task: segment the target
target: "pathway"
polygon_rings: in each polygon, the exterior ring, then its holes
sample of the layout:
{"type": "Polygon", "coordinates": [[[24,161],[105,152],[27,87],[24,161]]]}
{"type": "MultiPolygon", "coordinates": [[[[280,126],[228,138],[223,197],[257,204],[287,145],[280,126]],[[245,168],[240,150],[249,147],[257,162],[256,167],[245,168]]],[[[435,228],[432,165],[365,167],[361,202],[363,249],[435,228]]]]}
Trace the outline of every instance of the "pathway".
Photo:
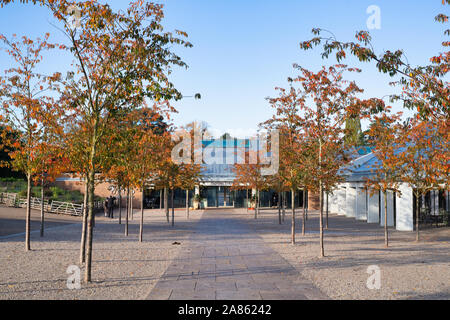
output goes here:
{"type": "Polygon", "coordinates": [[[325,295],[310,282],[300,275],[296,269],[266,244],[258,234],[248,228],[245,221],[248,217],[221,210],[206,212],[198,223],[188,242],[184,243],[180,255],[174,260],[149,294],[147,299],[156,300],[194,300],[198,299],[211,300],[244,300],[248,299],[283,300],[328,299],[325,295]]]}

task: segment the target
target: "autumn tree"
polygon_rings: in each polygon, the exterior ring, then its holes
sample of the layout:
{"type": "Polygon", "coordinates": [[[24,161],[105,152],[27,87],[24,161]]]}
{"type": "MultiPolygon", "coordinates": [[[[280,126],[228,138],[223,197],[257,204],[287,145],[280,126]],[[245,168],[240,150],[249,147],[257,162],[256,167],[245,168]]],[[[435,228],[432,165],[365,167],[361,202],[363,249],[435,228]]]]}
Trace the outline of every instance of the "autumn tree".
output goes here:
{"type": "Polygon", "coordinates": [[[419,228],[420,212],[419,199],[428,192],[439,187],[439,183],[445,185],[445,177],[448,177],[449,150],[448,129],[446,134],[439,132],[439,124],[424,121],[419,117],[413,117],[404,128],[401,137],[405,146],[397,153],[398,162],[402,164],[402,173],[401,180],[405,182],[411,187],[416,198],[415,219],[416,217],[416,241],[419,241],[419,228]],[[441,160],[447,167],[447,172],[438,169],[445,167],[439,165],[441,160]]]}
{"type": "Polygon", "coordinates": [[[238,164],[238,163],[234,165],[233,170],[235,177],[233,183],[233,188],[236,189],[243,188],[243,187],[255,190],[255,206],[254,219],[257,219],[259,214],[259,192],[268,188],[267,177],[262,174],[261,170],[263,166],[261,163],[254,163],[238,164]]]}
{"type": "MultiPolygon", "coordinates": [[[[412,65],[408,60],[403,50],[385,50],[378,54],[375,50],[370,33],[366,31],[358,31],[355,36],[356,41],[340,41],[329,31],[315,27],[312,31],[314,38],[300,43],[300,49],[309,50],[319,46],[323,47],[321,57],[326,58],[333,54],[339,63],[349,55],[353,55],[362,62],[375,63],[379,72],[387,74],[391,77],[400,77],[400,79],[394,82],[404,88],[403,92],[392,96],[394,101],[402,101],[405,107],[416,111],[425,119],[432,119],[439,116],[448,117],[450,113],[450,89],[449,82],[445,80],[449,70],[450,53],[448,50],[430,58],[430,65],[412,65]]],[[[448,14],[438,14],[435,18],[435,22],[448,23],[448,14]]],[[[449,48],[450,41],[442,41],[443,48],[449,48]]],[[[450,5],[450,0],[442,0],[443,5],[450,5]]],[[[450,29],[446,29],[444,34],[450,37],[450,29]]]]}
{"type": "MultiPolygon", "coordinates": [[[[89,127],[89,184],[88,196],[89,202],[85,279],[89,283],[91,279],[95,174],[98,169],[96,160],[99,144],[103,135],[117,112],[123,109],[132,109],[142,104],[144,98],[167,100],[181,98],[180,94],[169,81],[168,76],[172,66],[186,67],[184,62],[172,51],[171,47],[178,44],[187,47],[192,45],[183,39],[187,34],[178,30],[175,35],[164,31],[161,22],[163,15],[163,5],[140,1],[132,2],[125,11],[114,11],[109,5],[90,0],[81,2],[61,0],[57,1],[36,0],[32,3],[39,3],[50,9],[68,40],[67,47],[74,57],[73,67],[76,69],[65,78],[60,78],[62,99],[60,107],[67,114],[76,115],[89,127]],[[79,13],[80,19],[73,20],[75,11],[79,13]]],[[[1,5],[8,4],[10,0],[2,0],[1,5]]]]}
{"type": "Polygon", "coordinates": [[[402,126],[400,123],[401,113],[391,114],[389,106],[379,115],[374,115],[368,132],[370,145],[374,146],[373,153],[376,158],[376,162],[371,170],[373,175],[367,179],[367,185],[374,191],[380,191],[383,195],[384,201],[383,205],[384,209],[384,221],[385,247],[389,247],[388,222],[388,192],[399,192],[399,185],[402,175],[403,166],[398,155],[400,151],[404,146],[404,141],[402,138],[402,126]]]}
{"type": "Polygon", "coordinates": [[[28,252],[31,248],[30,243],[31,191],[33,176],[41,165],[41,159],[37,157],[39,141],[43,140],[43,124],[46,110],[52,105],[53,99],[46,95],[52,88],[53,77],[39,74],[38,69],[43,59],[43,55],[46,50],[54,49],[55,45],[48,42],[49,34],[45,34],[44,39],[33,40],[24,36],[20,41],[14,36],[12,40],[8,40],[5,36],[0,35],[0,42],[3,46],[4,51],[11,57],[13,67],[5,71],[4,76],[0,77],[0,100],[2,107],[0,119],[5,130],[2,131],[2,139],[3,147],[8,149],[15,170],[23,172],[27,179],[27,192],[25,248],[28,252]]]}
{"type": "MultiPolygon", "coordinates": [[[[292,85],[289,89],[280,88],[276,88],[279,93],[278,97],[274,98],[267,98],[275,113],[273,117],[262,124],[264,127],[279,130],[280,136],[280,165],[279,174],[285,186],[291,193],[292,220],[291,227],[291,243],[295,245],[295,231],[296,227],[295,212],[295,194],[299,187],[305,186],[306,171],[303,165],[302,140],[300,129],[302,124],[299,113],[300,109],[305,103],[305,99],[304,94],[295,89],[292,85]]],[[[303,211],[303,219],[302,228],[304,231],[305,225],[305,211],[303,211]]]]}
{"type": "MultiPolygon", "coordinates": [[[[42,122],[42,134],[35,148],[35,172],[33,179],[36,184],[40,184],[41,188],[41,203],[40,236],[44,237],[45,211],[45,188],[63,173],[67,167],[68,159],[64,154],[64,150],[62,146],[61,135],[53,133],[58,133],[58,131],[48,130],[49,127],[57,127],[59,124],[49,123],[58,119],[48,114],[47,113],[42,122]]],[[[62,133],[62,128],[60,128],[59,133],[62,133]]]]}
{"type": "Polygon", "coordinates": [[[337,65],[327,68],[323,67],[319,72],[314,73],[297,65],[293,65],[300,71],[300,75],[291,81],[299,86],[296,95],[302,97],[302,101],[312,101],[308,103],[301,102],[298,106],[300,115],[297,121],[300,125],[300,132],[305,144],[304,148],[306,155],[303,162],[304,168],[301,172],[308,172],[308,182],[311,190],[319,193],[320,213],[319,211],[321,257],[324,257],[323,234],[323,208],[324,190],[328,192],[343,179],[339,174],[339,170],[349,159],[345,155],[346,148],[343,142],[345,130],[344,126],[347,119],[352,118],[358,115],[362,117],[378,111],[383,108],[384,104],[380,99],[361,100],[357,96],[364,91],[353,82],[344,79],[344,73],[351,72],[356,72],[360,70],[341,65],[337,65]]]}

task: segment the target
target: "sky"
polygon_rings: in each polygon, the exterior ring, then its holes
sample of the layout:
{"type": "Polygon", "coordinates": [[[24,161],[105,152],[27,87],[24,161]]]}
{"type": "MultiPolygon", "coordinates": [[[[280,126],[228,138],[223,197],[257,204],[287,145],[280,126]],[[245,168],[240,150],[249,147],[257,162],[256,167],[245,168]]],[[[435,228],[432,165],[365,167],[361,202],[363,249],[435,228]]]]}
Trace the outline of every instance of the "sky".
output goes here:
{"type": "MultiPolygon", "coordinates": [[[[211,132],[216,135],[226,132],[241,137],[249,136],[257,130],[259,124],[272,116],[273,112],[265,97],[276,97],[275,87],[288,87],[287,78],[296,74],[292,66],[296,63],[313,71],[318,71],[322,66],[337,63],[334,59],[323,60],[320,56],[320,50],[300,51],[299,42],[312,38],[311,29],[317,27],[332,31],[339,41],[352,41],[357,30],[367,30],[368,6],[375,5],[381,9],[380,29],[370,30],[375,51],[403,49],[409,62],[414,65],[428,64],[429,58],[444,50],[440,44],[444,39],[444,26],[433,21],[438,12],[449,14],[449,6],[442,6],[441,0],[330,0],[313,1],[299,0],[167,0],[157,2],[165,4],[165,17],[163,24],[168,32],[177,29],[187,32],[193,49],[173,48],[188,65],[188,69],[176,69],[170,79],[185,96],[201,93],[202,100],[186,98],[173,104],[179,112],[173,118],[175,125],[183,125],[192,121],[204,121],[209,124],[211,132]]],[[[50,13],[44,8],[27,4],[16,3],[0,9],[0,32],[8,36],[14,34],[35,37],[51,32],[53,41],[65,40],[62,35],[53,25],[54,20],[50,13]]],[[[363,71],[360,75],[349,77],[365,90],[363,97],[383,97],[397,91],[388,85],[393,79],[378,72],[373,64],[362,64],[351,58],[344,62],[363,71]]],[[[66,70],[71,63],[67,57],[53,55],[45,62],[43,68],[66,70]]],[[[125,8],[128,2],[123,0],[107,1],[113,8],[125,8]]],[[[8,69],[10,59],[0,53],[0,70],[8,69]]],[[[401,106],[395,105],[393,110],[402,111],[401,106]]]]}

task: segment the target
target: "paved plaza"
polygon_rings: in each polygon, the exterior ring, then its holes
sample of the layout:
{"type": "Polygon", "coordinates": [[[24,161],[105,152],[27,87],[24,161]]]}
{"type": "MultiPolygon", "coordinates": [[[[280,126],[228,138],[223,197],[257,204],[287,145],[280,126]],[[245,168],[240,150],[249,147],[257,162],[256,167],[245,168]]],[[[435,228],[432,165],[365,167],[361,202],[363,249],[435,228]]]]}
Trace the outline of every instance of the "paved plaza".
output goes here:
{"type": "Polygon", "coordinates": [[[187,247],[172,263],[150,293],[147,299],[230,299],[234,300],[249,299],[301,300],[310,299],[328,299],[325,295],[310,282],[300,275],[298,271],[275,251],[265,244],[261,237],[250,229],[240,217],[223,210],[210,211],[196,225],[195,232],[190,238],[187,247]]]}
{"type": "MultiPolygon", "coordinates": [[[[175,228],[168,224],[164,212],[157,210],[145,210],[144,242],[138,243],[139,215],[137,211],[130,222],[128,238],[124,234],[124,225],[119,225],[117,220],[98,216],[94,233],[92,283],[82,285],[80,290],[68,290],[66,268],[78,264],[81,227],[80,218],[47,215],[48,223],[44,238],[40,238],[36,220],[31,235],[32,252],[24,252],[24,233],[16,226],[22,224],[25,210],[0,207],[0,224],[3,231],[0,241],[0,299],[113,300],[134,299],[138,300],[221,299],[253,300],[356,299],[450,299],[450,228],[422,230],[423,241],[415,244],[413,232],[390,231],[391,247],[384,249],[383,229],[378,226],[336,215],[330,215],[329,229],[325,231],[325,258],[319,258],[318,217],[317,212],[309,212],[306,235],[301,236],[301,212],[297,212],[297,240],[295,245],[290,244],[291,216],[287,211],[284,223],[279,225],[276,210],[263,210],[256,221],[252,212],[236,209],[223,209],[191,212],[190,219],[186,218],[184,210],[175,210],[175,228]],[[377,264],[381,271],[381,289],[369,290],[365,284],[368,278],[367,267],[377,264]]],[[[33,212],[33,218],[38,218],[38,212],[33,212]]],[[[81,265],[81,275],[85,271],[81,265]]]]}

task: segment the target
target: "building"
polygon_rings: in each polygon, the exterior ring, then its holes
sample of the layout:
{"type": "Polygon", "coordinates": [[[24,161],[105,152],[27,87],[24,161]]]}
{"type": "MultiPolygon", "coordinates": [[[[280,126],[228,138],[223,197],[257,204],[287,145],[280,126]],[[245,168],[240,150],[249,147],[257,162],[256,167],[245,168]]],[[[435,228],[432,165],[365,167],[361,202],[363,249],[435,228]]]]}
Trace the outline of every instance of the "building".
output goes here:
{"type": "MultiPolygon", "coordinates": [[[[329,197],[330,212],[334,213],[370,223],[375,223],[384,226],[384,194],[377,191],[368,189],[365,183],[366,179],[373,176],[373,169],[377,159],[373,153],[370,153],[354,160],[347,167],[343,168],[342,173],[345,177],[346,182],[339,185],[329,197]]],[[[415,213],[416,199],[412,188],[405,183],[400,183],[399,188],[401,195],[394,192],[388,192],[387,197],[387,222],[389,227],[394,227],[400,231],[413,231],[415,228],[415,213]]],[[[440,223],[439,218],[444,215],[448,218],[450,210],[450,195],[448,190],[433,190],[419,200],[419,205],[422,212],[426,213],[425,221],[420,223],[432,222],[440,223]]]]}
{"type": "MultiPolygon", "coordinates": [[[[233,169],[235,163],[243,163],[242,153],[251,149],[256,149],[260,148],[260,144],[258,140],[252,139],[240,139],[232,138],[225,134],[221,139],[214,139],[202,140],[203,154],[203,160],[201,180],[194,190],[189,190],[189,206],[193,208],[193,202],[195,195],[199,195],[201,198],[201,208],[246,208],[250,206],[249,199],[256,190],[232,190],[232,186],[235,176],[233,169]]],[[[57,179],[56,184],[67,189],[74,189],[84,193],[84,183],[79,178],[75,178],[69,175],[65,175],[57,179]]],[[[144,202],[146,208],[159,208],[163,194],[161,190],[155,190],[150,187],[144,193],[144,202]]],[[[265,208],[278,206],[279,195],[273,190],[260,191],[260,207],[265,208]]],[[[117,192],[113,182],[104,182],[97,185],[95,191],[96,195],[100,197],[108,197],[112,194],[117,197],[117,192]]],[[[174,208],[182,208],[186,206],[186,190],[175,190],[174,195],[174,208]]],[[[140,206],[143,193],[135,189],[134,193],[133,204],[135,207],[140,206]]],[[[298,190],[296,198],[296,207],[303,207],[303,190],[298,190]]],[[[291,195],[289,192],[286,197],[286,203],[289,208],[291,204],[291,195]]],[[[316,197],[311,197],[310,200],[313,205],[317,203],[316,197]]],[[[271,153],[267,152],[266,156],[271,157],[271,153]]]]}

